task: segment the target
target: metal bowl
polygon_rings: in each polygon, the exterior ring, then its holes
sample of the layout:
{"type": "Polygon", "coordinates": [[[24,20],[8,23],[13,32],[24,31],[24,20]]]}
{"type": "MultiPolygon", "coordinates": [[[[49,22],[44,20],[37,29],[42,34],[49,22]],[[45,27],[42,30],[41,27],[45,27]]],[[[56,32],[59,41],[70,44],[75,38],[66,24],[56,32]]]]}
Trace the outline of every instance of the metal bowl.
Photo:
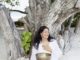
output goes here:
{"type": "Polygon", "coordinates": [[[47,53],[37,53],[36,55],[36,59],[39,60],[50,60],[51,56],[51,54],[47,53]]]}

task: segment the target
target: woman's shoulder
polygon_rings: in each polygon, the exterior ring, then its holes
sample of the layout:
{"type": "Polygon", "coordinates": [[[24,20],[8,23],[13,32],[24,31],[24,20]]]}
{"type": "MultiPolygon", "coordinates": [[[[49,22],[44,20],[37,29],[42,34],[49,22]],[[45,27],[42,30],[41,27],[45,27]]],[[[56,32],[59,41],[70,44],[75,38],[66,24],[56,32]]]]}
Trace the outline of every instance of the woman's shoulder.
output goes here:
{"type": "Polygon", "coordinates": [[[55,39],[51,39],[50,42],[57,42],[57,40],[55,39]]]}
{"type": "Polygon", "coordinates": [[[51,39],[50,43],[53,45],[57,44],[57,40],[55,39],[51,39]]]}

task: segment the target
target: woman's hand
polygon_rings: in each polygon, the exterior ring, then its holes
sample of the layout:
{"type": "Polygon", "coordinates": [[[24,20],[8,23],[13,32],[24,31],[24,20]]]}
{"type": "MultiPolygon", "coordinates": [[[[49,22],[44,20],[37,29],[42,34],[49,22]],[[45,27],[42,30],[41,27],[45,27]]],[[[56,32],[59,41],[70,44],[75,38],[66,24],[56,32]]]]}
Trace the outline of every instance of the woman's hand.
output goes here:
{"type": "Polygon", "coordinates": [[[50,51],[48,52],[52,53],[52,49],[50,47],[48,43],[47,44],[43,44],[42,46],[44,49],[45,50],[50,51]]]}

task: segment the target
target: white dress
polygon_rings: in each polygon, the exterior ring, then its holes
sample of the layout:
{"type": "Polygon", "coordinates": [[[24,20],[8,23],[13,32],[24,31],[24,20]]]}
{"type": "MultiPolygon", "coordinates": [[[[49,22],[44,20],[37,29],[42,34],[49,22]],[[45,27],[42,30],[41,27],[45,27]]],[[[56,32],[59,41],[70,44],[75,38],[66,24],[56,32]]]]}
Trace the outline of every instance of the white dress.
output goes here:
{"type": "MultiPolygon", "coordinates": [[[[62,55],[62,53],[58,45],[56,40],[53,40],[53,41],[49,43],[50,48],[51,46],[52,51],[51,56],[51,60],[59,60],[59,59],[62,55]]],[[[36,60],[36,54],[38,53],[42,53],[42,52],[46,53],[50,53],[48,51],[44,50],[41,43],[40,42],[38,50],[33,47],[32,50],[32,54],[30,59],[32,60],[36,60]]]]}

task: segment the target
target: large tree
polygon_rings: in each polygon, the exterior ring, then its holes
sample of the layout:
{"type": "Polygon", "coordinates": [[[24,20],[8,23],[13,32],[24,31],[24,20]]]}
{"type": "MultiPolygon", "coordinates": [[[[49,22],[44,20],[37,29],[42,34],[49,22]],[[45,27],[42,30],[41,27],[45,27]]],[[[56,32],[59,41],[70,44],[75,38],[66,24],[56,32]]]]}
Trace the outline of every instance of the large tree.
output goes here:
{"type": "Polygon", "coordinates": [[[52,34],[54,31],[58,31],[57,30],[65,20],[66,20],[71,16],[77,13],[78,11],[79,13],[79,9],[77,8],[76,7],[77,0],[72,1],[74,0],[57,0],[51,1],[53,0],[49,1],[51,0],[29,0],[29,10],[30,8],[29,12],[30,11],[28,15],[29,15],[28,19],[29,17],[29,21],[33,21],[34,26],[33,24],[34,27],[35,25],[35,29],[39,29],[37,28],[41,25],[45,25],[49,27],[52,34]]]}
{"type": "MultiPolygon", "coordinates": [[[[59,30],[63,22],[64,22],[69,19],[69,18],[74,16],[76,13],[80,12],[80,11],[79,7],[80,9],[80,4],[79,0],[29,0],[29,8],[26,8],[26,12],[22,12],[17,10],[10,10],[13,11],[17,11],[22,13],[26,13],[28,15],[25,17],[29,18],[24,22],[27,22],[27,26],[25,26],[29,28],[29,32],[30,31],[34,34],[41,25],[45,25],[49,27],[51,35],[57,36],[56,35],[57,31],[59,30]]],[[[79,26],[77,29],[80,28],[79,26]]]]}

